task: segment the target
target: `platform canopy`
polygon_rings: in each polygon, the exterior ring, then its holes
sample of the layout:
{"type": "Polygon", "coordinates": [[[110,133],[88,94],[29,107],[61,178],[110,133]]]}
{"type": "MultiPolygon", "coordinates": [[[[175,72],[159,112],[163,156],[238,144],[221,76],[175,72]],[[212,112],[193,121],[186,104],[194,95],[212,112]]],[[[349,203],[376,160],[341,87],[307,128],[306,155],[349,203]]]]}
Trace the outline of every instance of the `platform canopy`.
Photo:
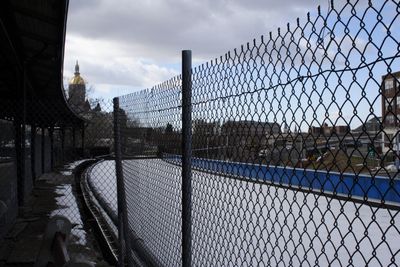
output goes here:
{"type": "Polygon", "coordinates": [[[28,124],[34,124],[40,126],[82,125],[83,121],[79,116],[72,111],[67,102],[63,86],[63,63],[68,4],[68,0],[0,0],[0,7],[0,118],[4,119],[24,121],[28,124]]]}

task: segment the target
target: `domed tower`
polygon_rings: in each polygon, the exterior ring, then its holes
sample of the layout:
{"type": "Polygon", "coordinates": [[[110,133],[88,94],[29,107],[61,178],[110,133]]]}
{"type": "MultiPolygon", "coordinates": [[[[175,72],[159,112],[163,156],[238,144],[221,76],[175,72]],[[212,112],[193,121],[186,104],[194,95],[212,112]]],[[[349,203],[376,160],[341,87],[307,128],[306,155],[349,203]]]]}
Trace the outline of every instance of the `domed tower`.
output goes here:
{"type": "Polygon", "coordinates": [[[78,61],[76,61],[74,77],[70,80],[68,88],[68,97],[69,95],[68,101],[72,108],[77,111],[84,111],[85,107],[85,96],[86,92],[85,83],[84,79],[80,76],[79,67],[78,61]]]}

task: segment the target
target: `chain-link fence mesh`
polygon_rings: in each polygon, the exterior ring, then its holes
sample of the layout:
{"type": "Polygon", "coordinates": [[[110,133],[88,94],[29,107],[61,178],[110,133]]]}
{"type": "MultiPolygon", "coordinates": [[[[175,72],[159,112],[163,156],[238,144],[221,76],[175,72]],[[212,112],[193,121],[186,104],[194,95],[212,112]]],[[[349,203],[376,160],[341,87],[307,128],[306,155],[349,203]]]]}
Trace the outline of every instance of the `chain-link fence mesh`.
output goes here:
{"type": "MultiPolygon", "coordinates": [[[[2,102],[0,126],[0,181],[1,185],[0,204],[0,240],[6,236],[15,221],[17,214],[25,218],[32,216],[36,218],[52,217],[56,215],[62,215],[68,218],[74,225],[70,239],[70,244],[74,244],[72,255],[80,249],[87,249],[93,246],[93,242],[88,235],[88,225],[82,216],[84,209],[82,198],[77,195],[81,190],[80,181],[88,185],[89,190],[100,192],[96,196],[101,196],[116,206],[115,172],[111,166],[103,166],[100,161],[84,179],[75,179],[74,171],[78,165],[90,159],[101,160],[101,157],[109,158],[113,150],[113,109],[112,102],[100,100],[86,106],[84,110],[77,108],[73,103],[69,103],[69,113],[63,112],[63,107],[51,102],[30,102],[27,106],[25,116],[20,101],[7,100],[2,102]]],[[[116,227],[110,224],[114,231],[114,239],[116,235],[116,227]]],[[[106,216],[108,214],[104,211],[99,214],[106,216]]],[[[104,209],[98,205],[99,211],[104,209]]]]}
{"type": "MultiPolygon", "coordinates": [[[[397,1],[345,2],[336,8],[332,2],[327,12],[323,10],[308,15],[307,19],[258,39],[209,62],[192,69],[191,76],[192,104],[191,211],[190,232],[192,265],[207,266],[361,266],[399,266],[400,160],[399,119],[400,99],[399,20],[400,6],[397,1]]],[[[116,239],[118,230],[118,194],[115,174],[116,166],[113,157],[113,109],[111,101],[85,101],[84,81],[79,79],[79,66],[67,96],[70,111],[50,100],[0,101],[0,237],[4,235],[17,212],[18,205],[23,206],[33,187],[42,181],[56,184],[55,190],[50,192],[55,199],[49,215],[62,214],[78,225],[83,225],[77,192],[83,189],[83,196],[89,198],[94,213],[102,218],[97,222],[107,224],[111,242],[116,239]],[[78,185],[73,176],[72,169],[89,157],[96,160],[78,185]]],[[[119,98],[118,120],[126,202],[129,240],[135,253],[127,258],[168,266],[177,266],[183,263],[182,202],[182,126],[182,77],[178,76],[150,89],[119,98]]],[[[85,234],[77,227],[72,230],[76,239],[85,242],[85,234]]]]}
{"type": "MultiPolygon", "coordinates": [[[[83,211],[85,206],[89,206],[92,213],[98,216],[97,221],[108,236],[108,242],[116,242],[117,232],[117,228],[115,224],[116,208],[116,195],[114,162],[110,160],[113,152],[113,107],[111,101],[101,100],[93,101],[89,106],[87,102],[84,106],[74,104],[69,97],[69,104],[74,112],[83,120],[81,127],[73,128],[60,128],[57,147],[61,149],[64,160],[64,167],[57,179],[51,178],[61,184],[57,190],[60,195],[57,199],[57,203],[61,208],[55,211],[52,215],[62,215],[67,216],[72,222],[84,227],[84,222],[83,211]],[[96,159],[92,165],[80,179],[76,179],[74,171],[78,165],[89,159],[96,159]],[[81,190],[87,203],[83,204],[78,194],[81,190]]],[[[80,227],[71,231],[85,243],[86,238],[85,230],[80,227]]]]}
{"type": "Polygon", "coordinates": [[[164,166],[161,158],[164,153],[180,154],[181,148],[181,109],[180,105],[181,99],[181,77],[176,77],[154,88],[118,98],[120,102],[120,114],[119,118],[121,138],[122,167],[125,180],[127,210],[129,227],[135,235],[144,240],[148,252],[158,259],[161,264],[174,265],[180,262],[181,253],[180,212],[181,197],[180,192],[181,183],[179,170],[173,166],[164,166]],[[160,164],[151,164],[156,161],[160,164]]]}
{"type": "MultiPolygon", "coordinates": [[[[332,2],[328,11],[309,15],[306,20],[258,39],[192,70],[192,200],[191,244],[192,266],[395,266],[399,265],[399,225],[400,181],[398,177],[400,144],[398,137],[400,77],[399,43],[400,33],[395,26],[399,23],[400,5],[395,1],[346,2],[336,8],[332,2]]],[[[147,90],[119,98],[124,119],[121,122],[121,147],[123,154],[123,170],[127,199],[129,227],[144,243],[153,256],[165,266],[181,265],[181,222],[182,106],[181,77],[147,90]]]]}
{"type": "Polygon", "coordinates": [[[12,122],[4,120],[0,120],[0,128],[2,129],[0,133],[0,172],[1,176],[0,183],[0,201],[2,217],[0,224],[0,236],[4,236],[7,232],[17,214],[18,206],[17,181],[14,177],[17,177],[16,158],[16,153],[13,146],[13,142],[15,135],[14,127],[12,122]]]}

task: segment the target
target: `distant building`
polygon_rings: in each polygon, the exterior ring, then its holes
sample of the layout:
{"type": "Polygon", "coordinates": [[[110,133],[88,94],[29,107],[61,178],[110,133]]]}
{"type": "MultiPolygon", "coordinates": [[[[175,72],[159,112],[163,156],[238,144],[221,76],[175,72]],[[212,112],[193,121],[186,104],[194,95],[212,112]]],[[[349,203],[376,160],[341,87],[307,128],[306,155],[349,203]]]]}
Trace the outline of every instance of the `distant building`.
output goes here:
{"type": "Polygon", "coordinates": [[[367,156],[371,149],[373,148],[376,153],[381,154],[382,152],[382,144],[381,140],[380,133],[382,133],[382,118],[374,116],[351,131],[353,137],[344,140],[347,144],[354,143],[358,153],[359,151],[363,156],[367,156]]]}
{"type": "Polygon", "coordinates": [[[273,122],[268,122],[246,121],[228,121],[222,125],[221,130],[223,135],[231,135],[241,137],[267,136],[268,135],[281,133],[281,125],[277,123],[273,122]]]}
{"type": "MultiPolygon", "coordinates": [[[[288,125],[285,121],[283,129],[283,133],[285,133],[285,134],[290,132],[290,130],[288,125]]],[[[296,130],[295,131],[296,133],[296,130]]]]}
{"type": "Polygon", "coordinates": [[[361,125],[352,130],[352,133],[355,134],[363,135],[374,136],[378,134],[378,132],[380,132],[382,122],[382,118],[380,117],[373,117],[361,125]]]}
{"type": "Polygon", "coordinates": [[[273,140],[275,135],[281,134],[281,125],[275,122],[267,122],[249,121],[246,120],[242,121],[228,121],[221,125],[221,137],[220,142],[222,141],[227,149],[226,155],[230,160],[245,161],[252,161],[257,158],[260,150],[265,147],[268,140],[273,140]]]}
{"type": "Polygon", "coordinates": [[[194,120],[193,123],[193,133],[194,135],[211,136],[215,136],[219,134],[220,127],[219,126],[219,121],[209,122],[202,120],[194,120]]]}
{"type": "Polygon", "coordinates": [[[392,73],[382,76],[381,92],[382,114],[382,124],[383,128],[382,137],[382,151],[383,153],[387,152],[390,148],[395,149],[394,145],[396,136],[400,125],[400,89],[399,84],[400,76],[400,72],[395,72],[397,73],[392,73]]]}
{"type": "Polygon", "coordinates": [[[325,125],[321,127],[311,126],[309,128],[309,133],[314,135],[317,136],[322,135],[322,136],[339,135],[344,135],[350,132],[350,127],[347,125],[342,125],[328,126],[326,123],[325,125]]]}
{"type": "Polygon", "coordinates": [[[75,67],[74,77],[70,80],[68,87],[68,102],[73,110],[78,113],[86,112],[90,111],[91,108],[89,103],[86,99],[86,85],[84,79],[80,76],[79,67],[78,61],[77,60],[75,67]]]}

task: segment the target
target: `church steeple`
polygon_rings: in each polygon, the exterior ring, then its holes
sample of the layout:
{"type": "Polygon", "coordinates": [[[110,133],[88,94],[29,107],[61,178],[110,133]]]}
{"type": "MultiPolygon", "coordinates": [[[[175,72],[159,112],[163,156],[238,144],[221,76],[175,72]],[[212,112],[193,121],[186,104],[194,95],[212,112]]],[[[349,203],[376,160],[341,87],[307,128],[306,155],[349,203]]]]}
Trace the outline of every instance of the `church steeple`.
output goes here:
{"type": "Polygon", "coordinates": [[[81,74],[79,72],[79,68],[78,59],[76,62],[75,69],[75,73],[74,73],[76,76],[81,74]]]}

